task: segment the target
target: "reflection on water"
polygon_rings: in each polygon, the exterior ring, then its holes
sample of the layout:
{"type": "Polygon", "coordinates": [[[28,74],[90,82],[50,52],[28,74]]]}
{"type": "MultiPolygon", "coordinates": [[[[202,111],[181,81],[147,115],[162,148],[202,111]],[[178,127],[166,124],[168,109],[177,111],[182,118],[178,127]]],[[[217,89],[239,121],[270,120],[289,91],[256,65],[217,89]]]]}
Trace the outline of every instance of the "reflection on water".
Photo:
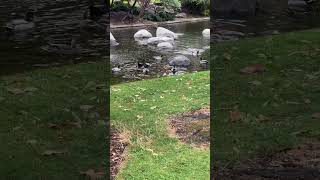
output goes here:
{"type": "MultiPolygon", "coordinates": [[[[106,33],[107,22],[108,17],[106,15],[96,22],[88,19],[83,19],[88,9],[88,0],[23,0],[2,0],[0,6],[0,35],[2,43],[13,42],[16,44],[15,48],[22,49],[30,44],[34,47],[34,51],[49,53],[48,56],[53,53],[64,56],[69,55],[75,56],[75,58],[81,59],[82,56],[92,56],[101,57],[109,54],[106,33]],[[35,27],[29,30],[25,30],[13,33],[6,33],[3,27],[10,20],[23,18],[25,13],[31,9],[35,11],[35,20],[34,18],[35,27]],[[73,41],[74,46],[71,45],[73,41]]],[[[45,65],[55,62],[37,61],[25,63],[23,57],[20,62],[5,62],[5,60],[1,60],[1,69],[7,69],[15,66],[19,66],[23,69],[29,66],[37,65],[42,63],[44,67],[45,65]]],[[[97,1],[96,5],[102,5],[102,1],[97,1]]],[[[58,57],[56,61],[60,61],[58,57]]],[[[62,64],[64,62],[58,62],[62,64]]]]}
{"type": "MultiPolygon", "coordinates": [[[[185,55],[192,61],[190,67],[186,70],[190,72],[199,70],[208,69],[208,67],[200,63],[200,56],[195,56],[198,50],[201,54],[204,50],[209,48],[209,40],[204,38],[202,35],[202,31],[210,26],[210,22],[198,22],[196,23],[186,23],[164,26],[162,26],[178,34],[178,38],[175,42],[175,48],[171,51],[161,51],[155,46],[145,45],[141,45],[136,41],[135,41],[133,36],[138,30],[144,28],[116,29],[111,31],[119,44],[119,45],[111,48],[111,56],[110,58],[112,67],[113,66],[121,65],[123,72],[115,76],[126,79],[137,79],[160,76],[170,73],[168,65],[168,58],[181,54],[185,55]],[[151,65],[149,74],[144,76],[144,74],[135,70],[138,63],[150,63],[151,65]],[[160,56],[163,55],[162,59],[154,56],[160,56]]],[[[147,29],[155,36],[156,27],[148,27],[147,29]]]]}

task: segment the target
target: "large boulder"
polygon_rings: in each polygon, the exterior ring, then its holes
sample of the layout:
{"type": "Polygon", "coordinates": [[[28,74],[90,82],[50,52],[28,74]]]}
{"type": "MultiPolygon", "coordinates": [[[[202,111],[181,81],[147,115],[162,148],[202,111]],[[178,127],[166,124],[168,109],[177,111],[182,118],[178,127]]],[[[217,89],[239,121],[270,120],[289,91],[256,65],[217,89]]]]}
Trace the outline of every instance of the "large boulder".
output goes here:
{"type": "Polygon", "coordinates": [[[174,39],[169,37],[151,37],[153,38],[149,38],[147,42],[149,44],[157,45],[158,44],[164,42],[168,42],[172,44],[174,43],[174,39]]]}
{"type": "Polygon", "coordinates": [[[203,37],[206,37],[204,38],[210,39],[210,29],[204,29],[202,32],[203,37]]]}
{"type": "Polygon", "coordinates": [[[191,62],[190,59],[183,55],[176,55],[178,56],[171,57],[169,60],[169,65],[174,66],[186,67],[190,66],[191,62]]]}
{"type": "Polygon", "coordinates": [[[146,29],[142,29],[140,30],[134,34],[134,38],[138,39],[145,38],[151,38],[152,36],[152,34],[148,31],[146,29]]]}
{"type": "Polygon", "coordinates": [[[156,36],[159,37],[169,37],[175,39],[177,39],[178,38],[177,34],[176,34],[173,32],[167,29],[162,27],[158,27],[156,31],[156,36]]]}
{"type": "Polygon", "coordinates": [[[171,43],[167,42],[163,42],[161,43],[160,43],[156,46],[160,49],[168,49],[166,50],[170,49],[173,49],[173,45],[171,43]]]}
{"type": "Polygon", "coordinates": [[[110,33],[110,44],[111,46],[115,46],[119,45],[119,44],[116,40],[111,32],[110,33]]]}

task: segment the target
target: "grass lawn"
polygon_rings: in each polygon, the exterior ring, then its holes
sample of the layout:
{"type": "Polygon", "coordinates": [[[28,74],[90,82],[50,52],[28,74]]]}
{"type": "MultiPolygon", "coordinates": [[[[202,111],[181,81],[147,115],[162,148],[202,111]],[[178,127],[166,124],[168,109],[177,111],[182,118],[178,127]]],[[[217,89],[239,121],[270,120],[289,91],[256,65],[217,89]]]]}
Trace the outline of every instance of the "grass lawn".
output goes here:
{"type": "MultiPolygon", "coordinates": [[[[1,179],[22,179],[26,180],[43,179],[61,180],[62,179],[72,179],[76,180],[81,179],[80,171],[86,171],[89,169],[99,169],[106,170],[107,157],[106,130],[107,99],[106,68],[107,70],[106,62],[98,62],[100,63],[80,64],[54,68],[38,70],[7,76],[0,76],[0,100],[1,104],[0,109],[0,139],[1,145],[0,152],[1,166],[0,164],[1,179]]],[[[18,54],[7,54],[13,56],[18,54]]]]}
{"type": "Polygon", "coordinates": [[[227,165],[233,166],[236,162],[260,155],[269,155],[280,150],[294,146],[307,140],[320,140],[320,118],[313,114],[320,111],[320,30],[306,30],[308,31],[293,32],[280,35],[241,40],[234,42],[229,42],[211,45],[211,61],[213,65],[211,68],[211,81],[212,103],[214,109],[211,128],[213,136],[214,145],[212,149],[216,167],[221,168],[227,165]],[[256,64],[265,65],[266,72],[255,74],[240,74],[239,70],[251,64],[256,64]],[[235,112],[243,114],[238,118],[233,117],[234,122],[230,122],[230,116],[229,111],[235,112]]]}
{"type": "Polygon", "coordinates": [[[199,149],[193,148],[189,145],[180,143],[176,138],[169,137],[167,129],[166,120],[170,115],[188,111],[200,108],[209,104],[209,71],[176,76],[121,84],[111,86],[111,125],[122,132],[130,133],[130,141],[129,150],[125,164],[118,175],[116,179],[180,179],[184,180],[191,179],[209,179],[209,168],[210,157],[208,149],[199,149]]]}

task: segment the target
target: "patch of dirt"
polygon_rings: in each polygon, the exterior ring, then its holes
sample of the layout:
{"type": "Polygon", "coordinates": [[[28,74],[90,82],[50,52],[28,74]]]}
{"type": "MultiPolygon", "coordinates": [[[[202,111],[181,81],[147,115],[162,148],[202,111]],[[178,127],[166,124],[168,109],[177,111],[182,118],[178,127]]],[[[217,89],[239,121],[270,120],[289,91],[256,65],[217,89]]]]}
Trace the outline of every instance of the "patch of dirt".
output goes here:
{"type": "Polygon", "coordinates": [[[170,135],[177,137],[180,141],[193,145],[197,147],[201,147],[208,148],[210,144],[210,108],[208,107],[204,107],[204,108],[190,112],[188,112],[174,116],[170,117],[169,120],[169,127],[170,135]]]}
{"type": "Polygon", "coordinates": [[[110,169],[111,179],[114,179],[117,174],[118,173],[120,168],[123,166],[123,162],[125,161],[127,147],[130,143],[129,139],[130,137],[129,133],[120,133],[117,131],[113,129],[112,128],[110,138],[111,136],[110,145],[110,169]]]}
{"type": "Polygon", "coordinates": [[[263,157],[253,160],[249,160],[244,162],[240,165],[232,169],[226,170],[223,172],[218,172],[215,179],[218,180],[320,180],[320,142],[308,142],[308,143],[295,147],[295,148],[283,150],[269,157],[263,157]]]}

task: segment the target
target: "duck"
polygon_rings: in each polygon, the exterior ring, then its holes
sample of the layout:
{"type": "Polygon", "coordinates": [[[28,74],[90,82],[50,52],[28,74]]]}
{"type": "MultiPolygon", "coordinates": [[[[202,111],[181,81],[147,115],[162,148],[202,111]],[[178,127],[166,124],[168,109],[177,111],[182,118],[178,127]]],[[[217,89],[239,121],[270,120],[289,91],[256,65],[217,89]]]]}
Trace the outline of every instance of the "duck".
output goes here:
{"type": "Polygon", "coordinates": [[[175,64],[172,69],[172,74],[175,75],[177,71],[175,64]]]}
{"type": "Polygon", "coordinates": [[[145,65],[142,63],[138,62],[137,64],[137,68],[140,69],[145,65]]]}
{"type": "Polygon", "coordinates": [[[191,52],[192,56],[198,57],[200,55],[200,51],[198,50],[194,51],[191,52]]]}
{"type": "Polygon", "coordinates": [[[206,60],[204,60],[201,56],[200,60],[200,64],[208,65],[206,64],[210,63],[206,60]]]}
{"type": "Polygon", "coordinates": [[[148,68],[152,66],[151,65],[150,63],[146,63],[142,66],[144,66],[144,68],[148,68]]]}
{"type": "Polygon", "coordinates": [[[155,56],[153,57],[154,59],[159,61],[163,59],[163,55],[159,55],[161,56],[155,56]]]}
{"type": "Polygon", "coordinates": [[[150,71],[149,68],[144,67],[142,71],[144,75],[145,73],[146,75],[149,74],[150,71]]]}
{"type": "Polygon", "coordinates": [[[25,15],[24,19],[15,19],[7,23],[6,23],[5,27],[9,32],[16,31],[21,31],[28,30],[34,28],[35,25],[33,21],[34,19],[34,11],[28,11],[25,15]]]}
{"type": "Polygon", "coordinates": [[[113,74],[121,72],[121,69],[119,64],[117,67],[112,68],[112,72],[113,74]]]}

